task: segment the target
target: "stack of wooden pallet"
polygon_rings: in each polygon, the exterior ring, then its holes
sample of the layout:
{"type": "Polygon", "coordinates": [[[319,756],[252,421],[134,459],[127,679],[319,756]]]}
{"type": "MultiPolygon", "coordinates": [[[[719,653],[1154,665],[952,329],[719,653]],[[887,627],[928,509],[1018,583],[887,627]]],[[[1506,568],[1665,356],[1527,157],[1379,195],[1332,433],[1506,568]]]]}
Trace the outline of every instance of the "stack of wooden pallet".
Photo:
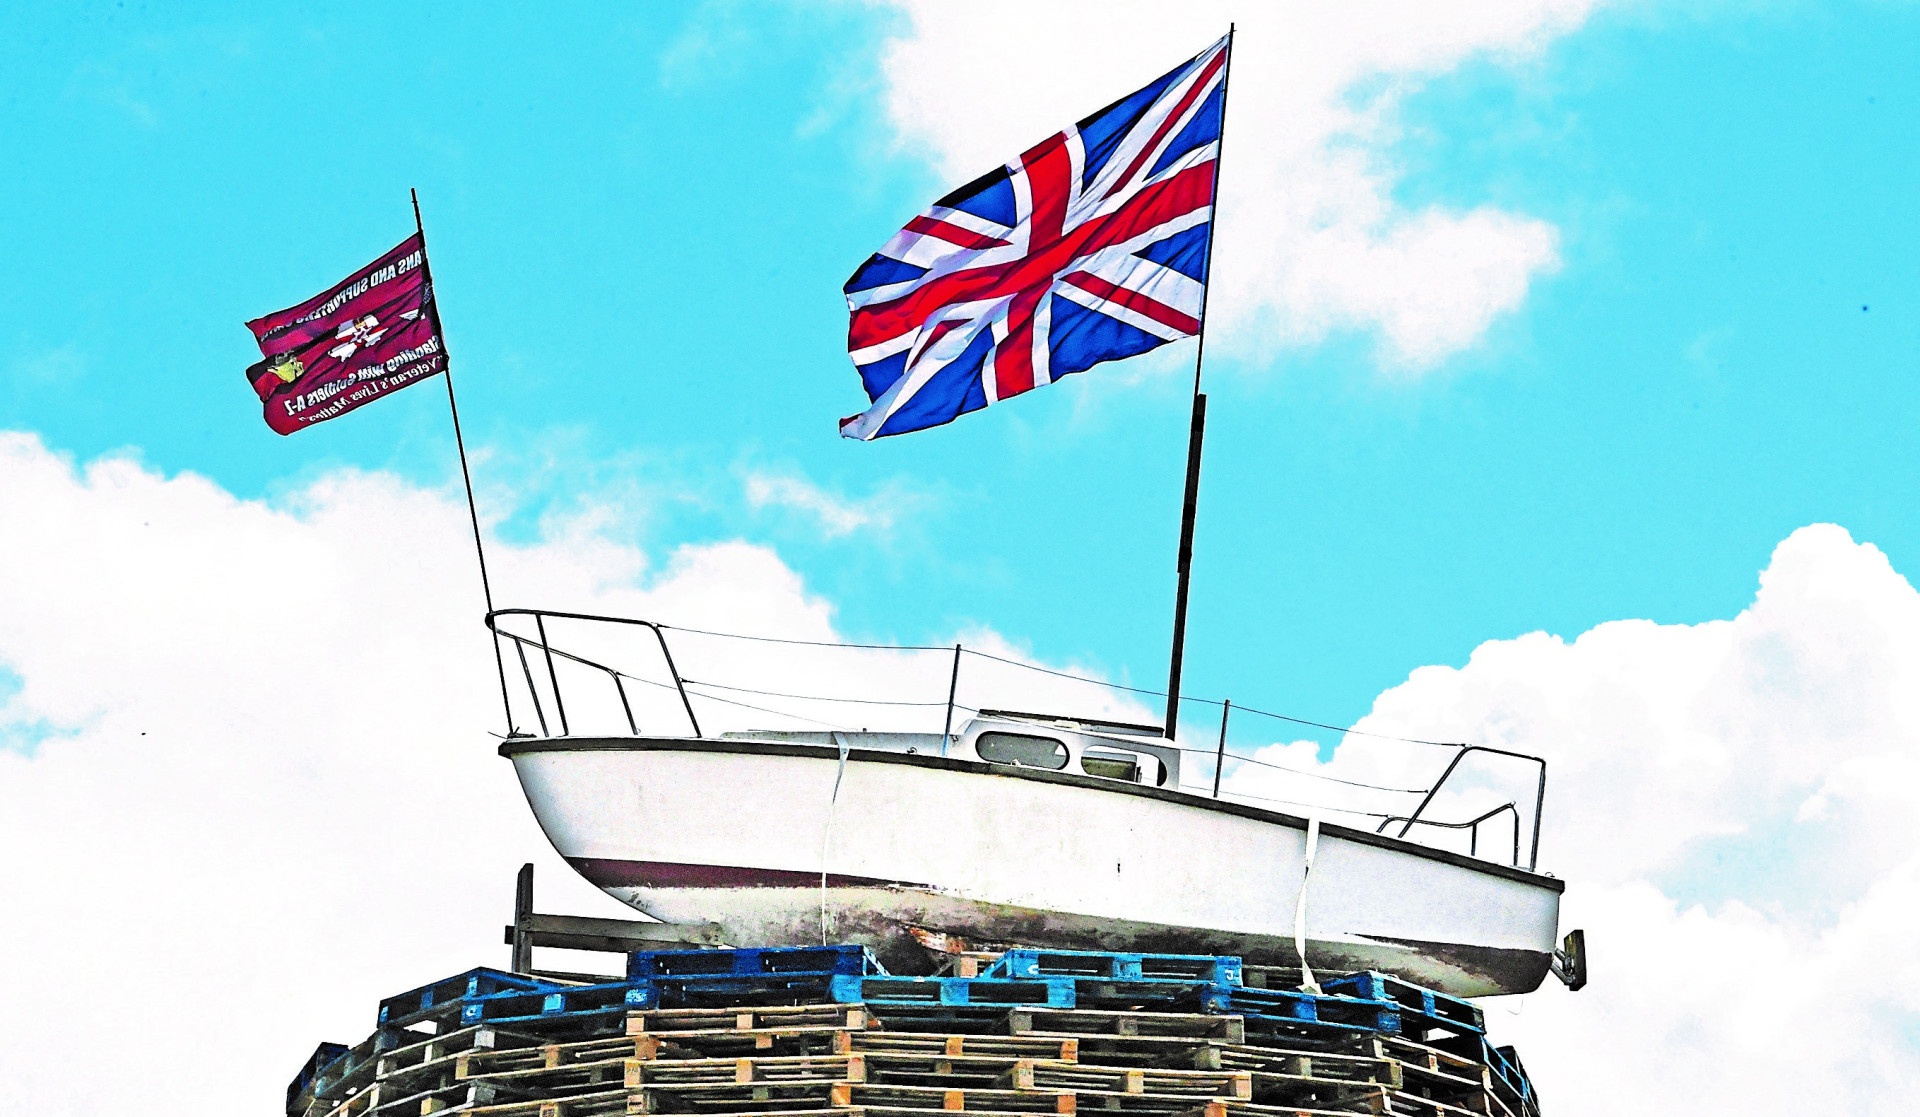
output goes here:
{"type": "Polygon", "coordinates": [[[828,1115],[1073,1114],[1082,1110],[1192,1117],[1303,1117],[1339,1113],[1539,1117],[1537,1098],[1511,1050],[1489,1047],[1478,1007],[1378,974],[1347,975],[1319,994],[1245,986],[1236,959],[1013,950],[978,977],[903,978],[885,974],[856,946],[808,950],[662,952],[632,955],[626,980],[581,983],[481,969],[383,1001],[377,1031],[355,1047],[324,1043],[288,1089],[288,1117],[382,1117],[442,1113],[577,1117],[604,1114],[828,1115]]]}

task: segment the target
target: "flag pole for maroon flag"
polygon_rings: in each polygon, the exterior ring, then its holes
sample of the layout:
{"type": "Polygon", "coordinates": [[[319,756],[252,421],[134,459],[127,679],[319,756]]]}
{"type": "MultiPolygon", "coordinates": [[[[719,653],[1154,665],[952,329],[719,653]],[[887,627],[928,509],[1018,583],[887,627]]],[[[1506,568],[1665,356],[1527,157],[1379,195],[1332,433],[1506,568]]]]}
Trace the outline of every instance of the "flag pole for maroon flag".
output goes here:
{"type": "Polygon", "coordinates": [[[1179,547],[1177,555],[1177,587],[1163,736],[1170,740],[1176,739],[1184,648],[1192,550],[1204,432],[1206,396],[1200,391],[1208,299],[1214,278],[1211,273],[1213,238],[1217,224],[1228,90],[1230,81],[1234,25],[1230,24],[1222,75],[1220,129],[1214,163],[1213,209],[1208,225],[1204,275],[1197,342],[1189,446],[1179,547]]]}
{"type": "MultiPolygon", "coordinates": [[[[427,252],[423,223],[416,190],[409,190],[421,245],[422,266],[428,290],[427,309],[432,318],[435,333],[441,340],[444,357],[442,375],[445,380],[459,461],[466,494],[487,615],[491,619],[494,608],[477,510],[452,381],[450,353],[445,353],[445,333],[438,311],[437,293],[431,277],[430,256],[427,252]]],[[[498,636],[490,633],[509,734],[514,730],[511,708],[498,636]]]]}

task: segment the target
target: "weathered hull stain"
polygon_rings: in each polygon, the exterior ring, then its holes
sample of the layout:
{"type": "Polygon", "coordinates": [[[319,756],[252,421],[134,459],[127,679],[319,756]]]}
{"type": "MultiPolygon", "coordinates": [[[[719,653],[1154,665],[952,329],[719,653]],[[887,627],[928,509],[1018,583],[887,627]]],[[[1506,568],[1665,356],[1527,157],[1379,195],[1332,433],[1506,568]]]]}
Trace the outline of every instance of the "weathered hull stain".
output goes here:
{"type": "MultiPolygon", "coordinates": [[[[517,742],[505,746],[543,830],[563,857],[603,890],[661,920],[719,924],[727,941],[756,947],[860,941],[900,972],[925,971],[931,960],[911,935],[914,928],[968,940],[1055,948],[1238,955],[1255,965],[1294,966],[1293,917],[1304,876],[1307,820],[1261,809],[1114,781],[934,757],[827,748],[711,740],[609,739],[517,742]]],[[[1378,969],[1458,997],[1527,992],[1539,986],[1556,940],[1560,882],[1547,876],[1342,826],[1322,824],[1308,897],[1308,960],[1321,970],[1378,969]]]]}
{"type": "MultiPolygon", "coordinates": [[[[642,865],[612,874],[605,865],[578,859],[573,865],[612,896],[649,915],[672,922],[714,921],[727,942],[765,946],[804,946],[828,940],[869,946],[892,973],[931,973],[932,956],[912,934],[916,927],[976,942],[1014,944],[1030,947],[1148,953],[1236,955],[1253,965],[1295,966],[1299,960],[1292,937],[1091,917],[976,901],[914,886],[876,886],[830,880],[825,891],[825,936],[822,919],[822,893],[816,873],[808,884],[712,885],[678,886],[666,882],[683,874],[642,865]]],[[[1458,996],[1487,996],[1537,987],[1547,974],[1548,956],[1540,952],[1466,944],[1387,939],[1348,942],[1308,935],[1308,962],[1322,972],[1376,969],[1458,996]]],[[[755,874],[771,881],[785,874],[755,874]]]]}

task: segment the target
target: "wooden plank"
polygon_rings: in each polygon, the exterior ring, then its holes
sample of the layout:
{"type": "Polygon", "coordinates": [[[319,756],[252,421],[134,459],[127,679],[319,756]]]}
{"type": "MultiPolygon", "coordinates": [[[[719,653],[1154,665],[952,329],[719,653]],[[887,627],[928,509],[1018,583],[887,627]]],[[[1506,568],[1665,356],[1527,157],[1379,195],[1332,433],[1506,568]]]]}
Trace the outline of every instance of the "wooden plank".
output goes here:
{"type": "Polygon", "coordinates": [[[805,1005],[740,1008],[687,1008],[638,1010],[627,1015],[627,1034],[654,1033],[664,1036],[704,1035],[725,1032],[783,1031],[799,1028],[865,1029],[874,1025],[871,1016],[864,1006],[845,1004],[811,1004],[805,1005]]]}
{"type": "Polygon", "coordinates": [[[1289,1106],[1273,1106],[1239,1102],[1214,1101],[1186,1113],[1183,1117],[1350,1117],[1357,1113],[1385,1114],[1390,1112],[1384,1093],[1376,1098],[1364,1100],[1362,1108],[1346,1108],[1335,1110],[1289,1106]]]}
{"type": "Polygon", "coordinates": [[[509,944],[518,939],[528,946],[548,946],[624,953],[658,948],[664,946],[716,947],[722,944],[719,924],[712,923],[673,924],[631,920],[527,912],[518,916],[515,924],[505,929],[509,944]]]}
{"type": "Polygon", "coordinates": [[[1007,1016],[1010,1034],[1154,1036],[1189,1038],[1215,1038],[1234,1043],[1245,1042],[1244,1019],[1235,1015],[1032,1008],[1022,1007],[1011,1010],[1007,1016]]]}
{"type": "Polygon", "coordinates": [[[1022,1059],[1012,1067],[1003,1080],[1006,1087],[1017,1090],[1047,1090],[1136,1095],[1195,1095],[1205,1097],[1220,1096],[1249,1100],[1253,1098],[1253,1076],[1250,1072],[1173,1070],[1126,1067],[1114,1068],[1038,1060],[1022,1059]]]}
{"type": "Polygon", "coordinates": [[[956,1056],[984,1055],[1017,1058],[1036,1058],[1070,1062],[1077,1060],[1080,1046],[1078,1039],[1018,1034],[1013,1036],[872,1031],[846,1031],[835,1035],[836,1050],[874,1054],[916,1054],[956,1056]]]}

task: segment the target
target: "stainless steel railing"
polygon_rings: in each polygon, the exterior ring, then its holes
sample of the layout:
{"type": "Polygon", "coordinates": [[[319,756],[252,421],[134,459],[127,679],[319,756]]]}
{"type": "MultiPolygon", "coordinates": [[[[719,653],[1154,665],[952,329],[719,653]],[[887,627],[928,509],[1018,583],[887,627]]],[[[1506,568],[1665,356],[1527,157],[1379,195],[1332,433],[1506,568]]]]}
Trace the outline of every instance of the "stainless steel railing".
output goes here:
{"type": "MultiPolygon", "coordinates": [[[[516,680],[502,693],[510,736],[572,736],[583,714],[594,727],[614,726],[630,735],[705,735],[695,700],[710,714],[753,717],[755,729],[779,728],[768,721],[830,729],[868,728],[876,721],[890,728],[952,736],[957,714],[979,714],[980,706],[961,701],[964,662],[974,663],[967,676],[994,694],[979,704],[1004,708],[1003,694],[1036,679],[1051,687],[1062,708],[1095,707],[1100,714],[1087,722],[1111,722],[1122,712],[1140,721],[1139,706],[1165,695],[1027,663],[965,646],[878,645],[751,636],[685,628],[635,618],[517,607],[493,611],[484,618],[505,659],[520,668],[516,680]],[[924,689],[922,699],[767,689],[724,674],[751,668],[753,657],[734,651],[695,656],[694,675],[675,656],[669,632],[680,642],[727,641],[804,650],[816,677],[840,682],[912,659],[910,689],[924,689]],[[825,662],[836,653],[865,657],[840,670],[825,662]],[[557,646],[551,627],[567,627],[569,647],[557,646]]],[[[1257,804],[1377,819],[1376,833],[1399,823],[1398,837],[1407,838],[1417,826],[1429,831],[1466,832],[1469,855],[1478,856],[1480,827],[1503,814],[1512,817],[1511,865],[1520,866],[1522,811],[1510,800],[1462,821],[1441,821],[1426,813],[1469,755],[1480,754],[1537,765],[1526,869],[1537,869],[1546,774],[1544,758],[1479,744],[1397,737],[1272,713],[1227,701],[1186,697],[1184,705],[1221,708],[1216,747],[1179,749],[1211,761],[1211,797],[1254,800],[1257,804]],[[1401,787],[1278,763],[1229,748],[1229,718],[1237,713],[1340,734],[1340,742],[1385,741],[1452,750],[1448,765],[1430,785],[1401,787]],[[1365,810],[1261,795],[1221,784],[1225,774],[1309,779],[1322,788],[1343,787],[1363,794],[1420,797],[1413,809],[1365,810]]],[[[1205,782],[1184,790],[1206,795],[1205,782]]]]}

